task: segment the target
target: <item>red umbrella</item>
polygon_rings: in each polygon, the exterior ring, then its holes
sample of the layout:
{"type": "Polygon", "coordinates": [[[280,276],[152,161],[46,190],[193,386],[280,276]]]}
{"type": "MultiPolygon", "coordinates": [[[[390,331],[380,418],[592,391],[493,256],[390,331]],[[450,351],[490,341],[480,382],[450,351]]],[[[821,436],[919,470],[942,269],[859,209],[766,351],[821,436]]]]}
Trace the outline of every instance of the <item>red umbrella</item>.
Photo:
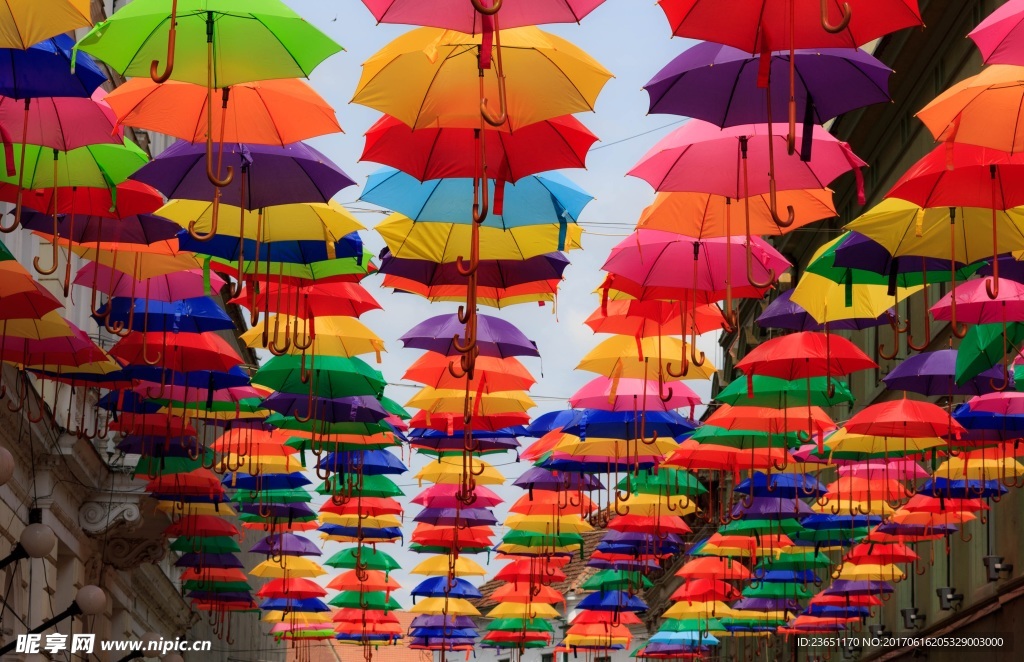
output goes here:
{"type": "Polygon", "coordinates": [[[676,576],[682,577],[687,580],[700,579],[735,581],[748,581],[752,579],[752,574],[744,565],[730,558],[708,556],[694,558],[684,564],[680,570],[676,572],[676,576]]]}
{"type": "Polygon", "coordinates": [[[277,578],[270,580],[259,589],[257,596],[267,598],[278,598],[299,599],[318,598],[327,595],[327,590],[311,580],[303,578],[277,578]]]}
{"type": "Polygon", "coordinates": [[[186,372],[198,369],[217,371],[226,371],[241,365],[243,361],[234,348],[223,338],[214,332],[191,333],[143,332],[132,332],[114,345],[110,351],[110,355],[126,364],[141,365],[159,365],[167,370],[178,372],[186,372]],[[160,348],[155,359],[148,356],[147,346],[154,346],[160,348]]]}
{"type": "Polygon", "coordinates": [[[395,624],[400,623],[395,612],[388,612],[372,610],[366,610],[351,608],[343,608],[334,613],[332,620],[341,623],[388,624],[395,624]]]}
{"type": "Polygon", "coordinates": [[[164,533],[166,537],[229,537],[238,535],[239,531],[232,522],[220,517],[211,515],[184,515],[165,529],[164,533]]]}
{"type": "MultiPolygon", "coordinates": [[[[663,535],[669,533],[686,534],[692,531],[685,523],[680,516],[670,515],[651,516],[633,515],[626,514],[614,517],[607,526],[609,530],[632,532],[653,532],[659,535],[663,535]]],[[[628,509],[628,504],[624,507],[628,509]]]]}
{"type": "MultiPolygon", "coordinates": [[[[414,131],[401,121],[385,115],[368,130],[361,160],[373,161],[397,168],[423,181],[444,178],[471,178],[477,175],[475,137],[476,129],[446,128],[425,128],[414,131]]],[[[487,157],[487,176],[495,180],[511,182],[535,173],[564,168],[583,168],[588,150],[598,138],[573,116],[563,116],[521,127],[514,132],[488,129],[483,135],[487,157]]]]}
{"type": "Polygon", "coordinates": [[[262,309],[269,313],[285,313],[301,318],[339,316],[359,317],[367,311],[381,309],[380,305],[366,289],[358,283],[345,280],[313,281],[304,280],[300,282],[280,285],[275,282],[261,285],[259,293],[249,284],[244,287],[241,294],[229,302],[248,308],[255,314],[262,309]]]}
{"type": "Polygon", "coordinates": [[[883,564],[908,563],[916,561],[920,556],[904,544],[899,542],[877,544],[873,543],[860,543],[854,546],[846,556],[845,560],[858,564],[871,563],[883,564]]]}
{"type": "MultiPolygon", "coordinates": [[[[823,376],[829,377],[845,375],[861,370],[873,369],[879,367],[861,349],[845,338],[815,332],[803,331],[771,339],[757,346],[734,366],[747,375],[748,394],[753,395],[753,375],[764,375],[789,380],[823,376]]],[[[829,396],[835,389],[829,378],[829,396]]]]}
{"type": "MultiPolygon", "coordinates": [[[[71,213],[112,218],[121,218],[154,212],[164,205],[163,196],[154,188],[133,180],[128,180],[115,187],[113,197],[109,188],[79,187],[59,187],[55,189],[26,189],[23,193],[23,206],[51,215],[55,212],[59,214],[67,214],[71,213]],[[53,208],[55,199],[57,208],[53,208]]],[[[16,204],[19,188],[14,184],[0,184],[0,201],[16,204]]]]}
{"type": "Polygon", "coordinates": [[[148,482],[145,488],[146,492],[161,494],[169,494],[179,496],[218,496],[226,494],[221,483],[220,478],[207,469],[199,468],[187,473],[171,474],[162,475],[148,482]]]}
{"type": "Polygon", "coordinates": [[[884,402],[867,407],[847,421],[845,428],[849,433],[879,436],[905,438],[943,437],[958,437],[967,430],[952,418],[946,410],[934,404],[904,398],[899,400],[884,402]]]}
{"type": "Polygon", "coordinates": [[[560,582],[566,580],[566,574],[562,569],[569,561],[569,557],[532,557],[530,558],[517,558],[497,572],[493,579],[497,581],[514,582],[526,582],[537,581],[548,584],[560,582]]]}
{"type": "Polygon", "coordinates": [[[163,436],[167,437],[182,436],[194,436],[198,433],[195,428],[180,417],[163,414],[143,414],[131,412],[124,412],[119,415],[118,419],[110,424],[110,430],[144,436],[163,436]]]}
{"type": "Polygon", "coordinates": [[[401,515],[404,511],[401,505],[394,498],[365,497],[358,496],[351,498],[346,504],[336,505],[330,500],[320,507],[320,512],[344,515],[360,515],[364,517],[370,516],[375,517],[392,514],[401,515]]]}
{"type": "MultiPolygon", "coordinates": [[[[464,430],[466,425],[464,416],[462,412],[429,413],[422,410],[415,414],[408,424],[413,428],[425,428],[439,430],[450,435],[464,430]]],[[[504,413],[487,416],[483,415],[473,415],[471,425],[474,431],[488,431],[495,432],[503,428],[529,424],[530,416],[525,413],[504,413]]]]}
{"type": "Polygon", "coordinates": [[[621,626],[638,625],[642,623],[636,613],[623,611],[618,613],[607,611],[579,610],[571,620],[572,625],[600,624],[611,625],[612,621],[617,618],[617,624],[621,626]]]}
{"type": "Polygon", "coordinates": [[[740,590],[720,579],[712,578],[702,578],[688,580],[670,596],[670,600],[677,602],[681,601],[692,602],[725,601],[739,599],[742,595],[740,590]]]}

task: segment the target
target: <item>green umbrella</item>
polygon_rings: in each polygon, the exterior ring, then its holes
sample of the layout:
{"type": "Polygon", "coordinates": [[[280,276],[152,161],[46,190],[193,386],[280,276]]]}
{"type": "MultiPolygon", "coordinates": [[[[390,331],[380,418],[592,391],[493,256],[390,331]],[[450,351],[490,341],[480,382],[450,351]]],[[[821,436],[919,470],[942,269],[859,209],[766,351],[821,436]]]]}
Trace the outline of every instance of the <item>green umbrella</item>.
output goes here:
{"type": "Polygon", "coordinates": [[[765,571],[774,570],[803,570],[814,568],[830,567],[833,561],[826,555],[812,549],[795,552],[784,552],[773,558],[767,558],[759,563],[757,567],[765,571]]]}
{"type": "Polygon", "coordinates": [[[505,534],[499,547],[506,545],[514,545],[532,548],[546,548],[579,546],[582,551],[583,545],[582,535],[565,533],[556,535],[525,531],[517,531],[513,530],[505,534]]]}
{"type": "Polygon", "coordinates": [[[300,450],[303,464],[305,467],[305,452],[312,450],[332,452],[337,451],[346,451],[377,450],[401,445],[398,439],[393,435],[385,435],[379,443],[367,443],[363,441],[349,443],[345,442],[324,441],[320,439],[314,440],[310,438],[294,437],[287,441],[284,445],[300,450]]]}
{"type": "Polygon", "coordinates": [[[256,513],[240,513],[238,516],[243,523],[258,523],[265,524],[275,521],[304,522],[315,521],[318,517],[316,513],[305,515],[283,518],[264,517],[256,513]]]}
{"type": "Polygon", "coordinates": [[[382,591],[371,591],[363,592],[352,590],[354,591],[343,591],[330,600],[329,605],[341,608],[350,608],[363,610],[392,611],[401,609],[400,603],[393,597],[382,591]]]}
{"type": "Polygon", "coordinates": [[[170,549],[184,553],[199,552],[211,554],[234,553],[242,551],[234,538],[225,536],[217,536],[215,537],[180,537],[170,544],[170,549]]]}
{"type": "Polygon", "coordinates": [[[869,527],[849,527],[837,521],[837,528],[831,528],[804,529],[793,537],[794,541],[818,543],[829,543],[842,542],[847,543],[858,541],[864,537],[869,533],[869,527]]]}
{"type": "Polygon", "coordinates": [[[355,569],[360,562],[366,565],[364,569],[388,572],[401,567],[392,557],[385,553],[370,547],[352,547],[342,550],[331,557],[323,564],[335,568],[355,569]]]}
{"type": "Polygon", "coordinates": [[[293,489],[282,489],[255,491],[251,490],[238,490],[235,494],[233,500],[239,503],[264,503],[269,504],[300,503],[307,503],[312,501],[312,495],[302,489],[295,488],[293,489]]]}
{"type": "Polygon", "coordinates": [[[365,475],[361,477],[361,488],[357,488],[360,478],[353,474],[342,474],[338,476],[332,476],[330,480],[320,484],[316,489],[317,493],[323,495],[332,495],[336,493],[347,494],[349,489],[354,494],[358,494],[365,497],[377,497],[382,498],[404,496],[404,492],[390,479],[383,475],[365,475]],[[336,486],[332,483],[336,480],[340,480],[340,484],[336,486]]]}
{"type": "MultiPolygon", "coordinates": [[[[243,272],[247,275],[277,276],[282,275],[289,278],[299,278],[309,280],[318,280],[347,275],[366,275],[374,255],[366,249],[360,258],[348,257],[305,264],[277,262],[258,261],[246,260],[243,264],[243,272]]],[[[197,253],[202,259],[209,260],[213,268],[223,267],[232,271],[237,270],[237,260],[228,260],[197,253]]]]}
{"type": "Polygon", "coordinates": [[[223,582],[218,581],[194,580],[188,580],[183,582],[182,589],[186,591],[197,590],[219,592],[247,592],[253,589],[247,582],[231,582],[227,581],[223,582]]]}
{"type": "Polygon", "coordinates": [[[754,448],[780,448],[784,446],[788,448],[798,448],[802,443],[796,432],[791,432],[784,435],[759,431],[739,430],[732,430],[710,425],[703,425],[694,432],[690,438],[698,442],[747,450],[754,448]]]}
{"type": "Polygon", "coordinates": [[[554,627],[550,622],[541,618],[530,619],[520,618],[500,618],[491,621],[486,628],[487,631],[527,631],[554,632],[554,627]]]}
{"type": "Polygon", "coordinates": [[[150,77],[155,61],[164,62],[170,79],[221,88],[245,82],[276,79],[305,78],[326,58],[342,50],[341,46],[278,0],[178,0],[176,21],[172,17],[167,0],[136,0],[121,8],[107,20],[99,23],[79,41],[75,48],[97,57],[119,73],[131,77],[150,77]]]}
{"type": "Polygon", "coordinates": [[[696,618],[674,619],[664,619],[659,631],[673,632],[710,631],[725,631],[724,626],[720,620],[714,617],[702,618],[696,618]]]}
{"type": "Polygon", "coordinates": [[[652,588],[653,583],[639,572],[622,570],[608,569],[599,572],[585,581],[581,588],[590,591],[631,590],[652,588]]]}
{"type": "Polygon", "coordinates": [[[412,416],[403,406],[390,398],[385,396],[378,399],[379,401],[385,411],[396,416],[402,420],[409,420],[412,416]]]}
{"type": "Polygon", "coordinates": [[[307,421],[301,421],[295,417],[285,416],[275,412],[266,419],[267,424],[281,429],[307,431],[319,434],[337,434],[367,436],[385,432],[393,432],[392,428],[385,423],[338,422],[334,423],[315,419],[307,421]]]}
{"type": "MultiPolygon", "coordinates": [[[[715,397],[716,401],[736,406],[758,406],[774,408],[784,408],[792,406],[807,406],[808,380],[804,379],[792,381],[756,374],[752,379],[753,387],[753,397],[747,397],[747,378],[739,378],[729,384],[715,397]]],[[[811,406],[828,407],[843,403],[850,403],[855,400],[846,383],[834,378],[830,380],[836,390],[831,398],[827,394],[828,377],[810,377],[811,406]]]]}
{"type": "Polygon", "coordinates": [[[629,490],[635,494],[656,494],[666,496],[677,496],[681,495],[692,496],[708,492],[695,476],[685,470],[667,467],[661,467],[656,471],[641,471],[639,475],[621,479],[616,487],[621,491],[629,490]]]}
{"type": "Polygon", "coordinates": [[[742,594],[744,598],[773,598],[796,599],[808,599],[817,592],[799,583],[773,581],[775,582],[761,581],[755,586],[749,586],[743,589],[742,594]]]}
{"type": "MultiPolygon", "coordinates": [[[[1004,360],[1003,324],[981,324],[970,326],[966,334],[959,344],[956,359],[955,380],[958,385],[963,384],[1004,360]]],[[[1006,346],[1012,346],[1014,355],[1024,342],[1024,322],[1007,322],[1006,327],[1006,346]]]]}
{"type": "MultiPolygon", "coordinates": [[[[141,476],[160,476],[172,474],[187,473],[202,468],[202,459],[194,459],[187,457],[164,457],[142,456],[134,469],[134,474],[141,476]]],[[[209,456],[213,456],[211,451],[209,456]]]]}
{"type": "Polygon", "coordinates": [[[734,520],[720,527],[718,532],[723,535],[731,535],[748,536],[766,534],[784,534],[788,536],[801,532],[803,528],[799,521],[791,518],[783,519],[757,519],[751,518],[734,520]]]}
{"type": "MultiPolygon", "coordinates": [[[[90,145],[67,151],[61,151],[42,146],[14,144],[15,156],[20,161],[23,148],[25,158],[24,173],[20,185],[27,189],[62,188],[78,187],[107,188],[114,194],[116,185],[122,183],[149,161],[147,154],[131,141],[126,139],[122,144],[102,144],[90,145]]],[[[20,175],[10,176],[0,168],[0,183],[18,184],[20,175]]]]}
{"type": "Polygon", "coordinates": [[[366,395],[378,397],[382,395],[386,382],[381,373],[359,358],[313,355],[284,355],[271,358],[252,378],[252,382],[280,392],[293,393],[306,393],[312,390],[312,396],[331,399],[366,395]],[[313,373],[306,384],[302,380],[302,371],[313,373]]]}

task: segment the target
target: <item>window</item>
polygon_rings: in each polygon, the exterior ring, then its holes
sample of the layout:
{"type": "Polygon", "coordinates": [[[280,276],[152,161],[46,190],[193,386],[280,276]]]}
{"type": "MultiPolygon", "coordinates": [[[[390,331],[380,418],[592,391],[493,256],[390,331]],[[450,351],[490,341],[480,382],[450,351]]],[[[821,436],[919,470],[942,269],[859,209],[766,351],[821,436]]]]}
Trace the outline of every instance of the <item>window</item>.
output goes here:
{"type": "Polygon", "coordinates": [[[545,653],[541,655],[541,662],[555,662],[553,653],[545,653]]]}

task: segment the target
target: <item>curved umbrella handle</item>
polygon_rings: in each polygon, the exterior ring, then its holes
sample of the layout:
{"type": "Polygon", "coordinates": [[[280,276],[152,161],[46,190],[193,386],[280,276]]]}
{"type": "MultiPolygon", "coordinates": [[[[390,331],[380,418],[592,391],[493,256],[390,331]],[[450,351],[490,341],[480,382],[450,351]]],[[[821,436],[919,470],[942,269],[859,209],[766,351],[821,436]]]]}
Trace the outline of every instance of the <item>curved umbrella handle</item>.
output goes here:
{"type": "Polygon", "coordinates": [[[821,8],[821,25],[824,30],[831,34],[837,34],[847,29],[852,17],[852,12],[848,3],[844,2],[842,8],[842,16],[839,24],[832,24],[829,19],[828,0],[821,0],[820,6],[821,8]]]}
{"type": "MultiPolygon", "coordinates": [[[[499,111],[496,115],[490,110],[487,98],[484,94],[484,70],[480,68],[480,111],[482,119],[490,125],[497,128],[505,124],[508,120],[507,105],[507,98],[502,58],[501,31],[496,28],[494,32],[495,72],[497,78],[499,111]]],[[[474,0],[474,7],[477,2],[474,0]]]]}
{"type": "Polygon", "coordinates": [[[770,212],[776,225],[781,228],[787,228],[792,226],[795,221],[795,208],[791,205],[787,205],[786,210],[787,215],[785,219],[781,218],[778,213],[777,192],[774,179],[770,180],[769,193],[770,212]]]}
{"type": "Polygon", "coordinates": [[[503,3],[503,0],[494,0],[494,1],[491,7],[485,7],[480,0],[470,0],[475,10],[479,13],[486,16],[492,16],[498,13],[502,7],[503,3]]]}
{"type": "MultiPolygon", "coordinates": [[[[38,274],[45,275],[50,275],[56,272],[58,268],[59,256],[59,247],[58,245],[59,235],[55,234],[51,242],[52,250],[52,264],[49,268],[45,269],[40,266],[41,265],[40,256],[33,257],[33,265],[38,274]]],[[[55,220],[55,231],[57,224],[55,220]]]]}
{"type": "MultiPolygon", "coordinates": [[[[894,360],[899,352],[899,339],[901,331],[900,331],[897,319],[895,315],[890,315],[889,320],[889,324],[893,331],[893,335],[894,347],[891,353],[887,353],[884,348],[884,344],[879,343],[877,350],[880,357],[885,360],[894,360]]],[[[909,343],[909,335],[908,337],[908,345],[909,343]]]]}
{"type": "Polygon", "coordinates": [[[761,289],[770,287],[777,280],[777,275],[774,269],[768,269],[768,280],[762,282],[757,280],[753,273],[753,261],[752,257],[750,235],[748,235],[746,245],[746,270],[748,283],[753,287],[761,289]]]}
{"type": "Polygon", "coordinates": [[[665,382],[664,375],[659,372],[658,380],[659,390],[659,397],[661,401],[667,403],[672,399],[674,393],[673,389],[670,385],[666,393],[665,389],[665,382]]]}
{"type": "Polygon", "coordinates": [[[177,26],[176,22],[177,18],[177,0],[172,0],[170,19],[168,34],[167,56],[165,68],[161,74],[159,67],[159,61],[155,60],[151,61],[150,76],[153,81],[158,84],[162,84],[168,80],[173,72],[177,26]]]}
{"type": "Polygon", "coordinates": [[[467,337],[465,343],[461,342],[459,334],[454,334],[452,343],[454,348],[461,354],[468,355],[477,347],[476,339],[467,337]]]}

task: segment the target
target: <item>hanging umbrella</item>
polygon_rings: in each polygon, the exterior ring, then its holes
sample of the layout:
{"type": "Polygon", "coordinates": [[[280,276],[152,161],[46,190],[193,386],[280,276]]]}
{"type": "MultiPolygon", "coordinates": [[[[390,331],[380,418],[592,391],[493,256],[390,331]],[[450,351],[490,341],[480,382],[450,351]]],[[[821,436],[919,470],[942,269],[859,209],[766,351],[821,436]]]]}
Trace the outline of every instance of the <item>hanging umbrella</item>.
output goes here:
{"type": "Polygon", "coordinates": [[[1021,10],[1020,3],[1011,1],[999,7],[973,29],[968,35],[982,52],[983,60],[987,64],[1020,64],[1022,57],[1018,38],[1021,28],[1021,10]]]}
{"type": "Polygon", "coordinates": [[[571,113],[592,110],[597,96],[611,74],[581,50],[562,39],[533,27],[521,27],[501,31],[500,41],[494,50],[496,59],[509,52],[509,67],[502,70],[507,80],[499,86],[495,69],[483,69],[485,75],[481,78],[477,51],[482,37],[455,32],[424,28],[413,30],[396,39],[366,61],[353,100],[395,117],[414,129],[432,126],[475,128],[479,126],[481,97],[501,100],[494,120],[500,126],[507,117],[512,129],[571,113]],[[484,87],[481,96],[458,93],[476,85],[479,77],[484,87]],[[426,47],[438,54],[426,60],[420,55],[426,47]]]}
{"type": "Polygon", "coordinates": [[[456,30],[473,35],[485,29],[488,17],[496,15],[501,17],[502,28],[506,28],[553,23],[577,23],[603,2],[603,0],[570,0],[553,5],[545,2],[527,1],[504,7],[501,2],[489,4],[474,4],[472,8],[464,6],[459,2],[445,2],[428,10],[414,2],[403,0],[364,0],[364,4],[378,22],[428,26],[456,30]]]}

